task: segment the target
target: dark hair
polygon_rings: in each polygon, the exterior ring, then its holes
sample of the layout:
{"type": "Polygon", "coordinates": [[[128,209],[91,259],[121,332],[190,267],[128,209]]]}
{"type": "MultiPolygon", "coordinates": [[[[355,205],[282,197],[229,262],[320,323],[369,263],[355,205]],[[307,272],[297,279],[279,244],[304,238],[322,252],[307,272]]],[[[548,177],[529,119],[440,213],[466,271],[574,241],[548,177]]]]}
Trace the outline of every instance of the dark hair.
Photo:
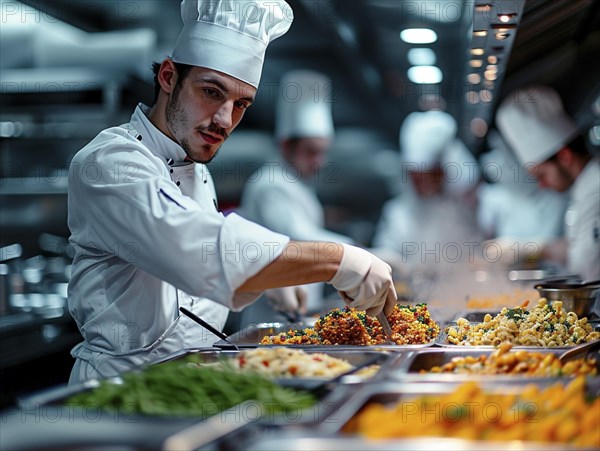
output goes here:
{"type": "MultiPolygon", "coordinates": [[[[178,75],[177,83],[178,85],[183,82],[183,81],[192,69],[195,66],[179,63],[173,62],[178,75]]],[[[157,62],[153,62],[152,66],[152,70],[154,74],[154,99],[153,103],[155,103],[158,97],[160,90],[160,85],[158,81],[158,75],[161,64],[157,62]]]]}

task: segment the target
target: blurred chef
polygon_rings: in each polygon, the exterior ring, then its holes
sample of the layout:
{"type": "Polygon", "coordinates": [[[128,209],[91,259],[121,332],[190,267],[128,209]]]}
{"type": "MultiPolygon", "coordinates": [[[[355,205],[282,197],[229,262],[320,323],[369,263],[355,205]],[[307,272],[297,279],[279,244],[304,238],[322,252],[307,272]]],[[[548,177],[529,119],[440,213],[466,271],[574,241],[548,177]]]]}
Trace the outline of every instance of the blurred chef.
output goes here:
{"type": "Polygon", "coordinates": [[[523,165],[538,181],[540,187],[569,193],[570,201],[565,216],[566,240],[546,244],[540,249],[542,258],[557,258],[566,263],[567,271],[580,276],[587,280],[600,279],[600,158],[591,156],[586,147],[585,141],[573,120],[566,113],[559,95],[552,88],[544,86],[532,86],[517,91],[507,96],[498,109],[496,121],[500,131],[523,165]]]}
{"type": "Polygon", "coordinates": [[[223,142],[237,126],[256,95],[267,45],[289,29],[294,14],[284,1],[219,1],[185,0],[180,4],[184,26],[171,57],[155,65],[156,99],[151,107],[139,104],[128,123],[104,130],[74,157],[69,173],[68,222],[75,253],[69,290],[69,308],[85,340],[71,351],[76,360],[71,376],[71,383],[94,377],[108,377],[186,347],[196,347],[212,343],[217,337],[205,333],[197,324],[179,315],[178,308],[182,305],[221,329],[229,309],[239,310],[256,299],[266,289],[316,282],[330,282],[348,304],[371,313],[391,312],[396,299],[389,266],[362,249],[330,242],[297,242],[231,213],[226,217],[218,212],[214,187],[205,164],[213,159],[223,142]]]}
{"type": "MultiPolygon", "coordinates": [[[[478,222],[486,238],[504,242],[516,252],[522,247],[536,246],[543,242],[557,239],[563,235],[564,214],[567,207],[568,198],[566,194],[539,188],[535,180],[518,161],[497,130],[492,130],[487,137],[491,150],[481,156],[482,171],[490,183],[483,183],[478,188],[478,222]]],[[[510,258],[510,252],[505,256],[510,258]]]]}
{"type": "MultiPolygon", "coordinates": [[[[239,213],[246,218],[297,240],[313,240],[352,243],[352,239],[325,229],[324,209],[316,194],[314,186],[309,183],[324,164],[327,152],[335,135],[332,114],[332,84],[330,79],[321,73],[308,70],[295,70],[287,73],[280,81],[276,112],[276,134],[280,155],[276,161],[267,163],[248,179],[243,191],[239,213]]],[[[308,296],[307,309],[314,311],[320,307],[323,294],[323,284],[313,284],[306,287],[308,296]]]]}
{"type": "Polygon", "coordinates": [[[442,111],[431,110],[424,112],[414,112],[408,115],[401,127],[400,138],[402,177],[401,194],[385,203],[373,242],[374,247],[390,248],[401,254],[404,262],[410,267],[438,271],[441,265],[466,261],[479,237],[474,210],[466,199],[479,180],[479,173],[477,163],[463,143],[456,138],[457,123],[450,114],[442,111]]]}

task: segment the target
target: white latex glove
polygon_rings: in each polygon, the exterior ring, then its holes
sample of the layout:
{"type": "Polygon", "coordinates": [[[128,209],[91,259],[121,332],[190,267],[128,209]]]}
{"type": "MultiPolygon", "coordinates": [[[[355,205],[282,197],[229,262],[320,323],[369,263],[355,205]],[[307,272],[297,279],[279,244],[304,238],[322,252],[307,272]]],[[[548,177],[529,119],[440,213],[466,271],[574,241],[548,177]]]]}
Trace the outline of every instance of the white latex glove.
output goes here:
{"type": "Polygon", "coordinates": [[[378,258],[382,260],[386,263],[391,266],[393,275],[399,278],[404,277],[408,277],[409,271],[409,266],[407,262],[407,258],[398,252],[386,248],[380,247],[375,248],[368,248],[367,251],[374,255],[378,258]]]}
{"type": "Polygon", "coordinates": [[[365,250],[351,245],[343,244],[344,252],[338,270],[329,283],[338,290],[343,300],[351,307],[361,310],[365,310],[371,316],[375,316],[383,310],[387,317],[392,312],[397,299],[392,279],[392,272],[390,266],[365,250]]]}
{"type": "Polygon", "coordinates": [[[307,291],[305,287],[301,286],[292,286],[290,287],[285,287],[269,289],[265,293],[271,302],[275,309],[290,313],[294,313],[297,312],[301,314],[306,314],[307,291]]]}

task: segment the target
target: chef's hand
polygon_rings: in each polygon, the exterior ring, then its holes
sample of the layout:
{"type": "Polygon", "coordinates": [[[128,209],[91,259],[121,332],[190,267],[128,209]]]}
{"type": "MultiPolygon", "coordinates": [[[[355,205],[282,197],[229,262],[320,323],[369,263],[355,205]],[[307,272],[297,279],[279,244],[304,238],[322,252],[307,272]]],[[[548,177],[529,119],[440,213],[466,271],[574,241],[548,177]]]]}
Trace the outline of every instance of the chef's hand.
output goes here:
{"type": "Polygon", "coordinates": [[[367,248],[366,250],[389,265],[391,266],[394,278],[407,278],[409,275],[409,266],[406,257],[396,251],[381,247],[374,248],[367,248]]]}
{"type": "Polygon", "coordinates": [[[290,287],[285,287],[269,289],[265,293],[271,302],[275,309],[290,313],[298,313],[302,315],[306,314],[307,291],[305,287],[301,286],[292,286],[290,287]]]}
{"type": "Polygon", "coordinates": [[[329,283],[340,292],[342,299],[351,307],[361,310],[366,310],[368,315],[375,316],[383,310],[387,317],[391,314],[397,301],[397,297],[392,280],[392,272],[390,266],[365,250],[354,246],[343,244],[344,249],[343,254],[338,270],[329,283]]]}

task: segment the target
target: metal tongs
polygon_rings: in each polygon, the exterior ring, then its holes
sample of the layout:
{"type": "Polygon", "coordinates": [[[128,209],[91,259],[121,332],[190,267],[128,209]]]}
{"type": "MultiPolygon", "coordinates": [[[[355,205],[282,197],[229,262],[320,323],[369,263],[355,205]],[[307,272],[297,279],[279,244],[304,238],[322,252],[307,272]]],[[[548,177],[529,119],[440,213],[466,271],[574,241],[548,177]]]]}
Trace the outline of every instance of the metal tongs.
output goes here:
{"type": "Polygon", "coordinates": [[[240,349],[233,343],[229,341],[227,335],[226,335],[217,329],[212,326],[208,323],[184,307],[180,307],[179,310],[184,314],[197,323],[214,334],[215,335],[230,345],[236,350],[239,351],[240,349]]]}

